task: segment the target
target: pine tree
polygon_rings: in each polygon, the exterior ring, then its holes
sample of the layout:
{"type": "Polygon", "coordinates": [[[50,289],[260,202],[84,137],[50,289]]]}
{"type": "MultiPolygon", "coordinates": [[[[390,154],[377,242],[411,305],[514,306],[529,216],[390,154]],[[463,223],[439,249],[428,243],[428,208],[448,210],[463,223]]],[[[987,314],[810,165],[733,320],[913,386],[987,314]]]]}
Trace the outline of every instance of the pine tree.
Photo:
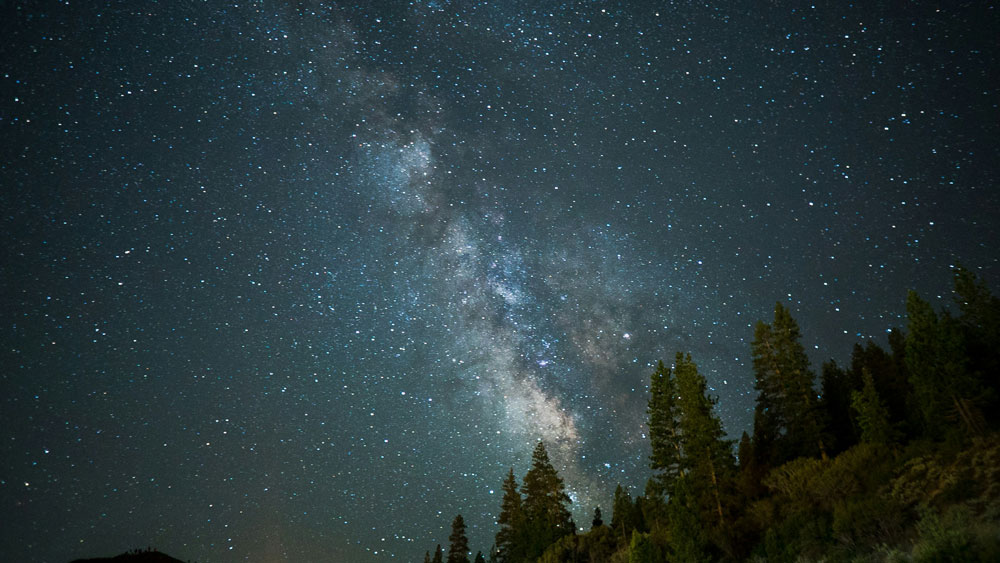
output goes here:
{"type": "Polygon", "coordinates": [[[426,551],[425,554],[424,563],[431,563],[431,556],[429,551],[426,551]]]}
{"type": "Polygon", "coordinates": [[[857,422],[860,429],[861,442],[867,443],[890,444],[897,440],[898,435],[889,418],[889,411],[880,398],[875,386],[871,373],[866,368],[863,372],[864,384],[862,390],[853,392],[851,402],[852,409],[857,413],[857,422]]]}
{"type": "Polygon", "coordinates": [[[543,443],[539,442],[532,453],[532,464],[524,479],[522,489],[524,496],[523,506],[528,530],[527,553],[528,559],[532,560],[542,554],[546,547],[566,535],[575,534],[575,527],[568,506],[571,501],[565,490],[563,481],[552,466],[543,443]]]}
{"type": "Polygon", "coordinates": [[[925,301],[914,291],[909,291],[906,304],[908,319],[906,342],[906,362],[911,375],[914,405],[921,415],[921,422],[926,434],[940,434],[940,425],[936,423],[946,409],[941,391],[937,383],[938,371],[935,366],[938,362],[938,319],[930,304],[925,301]]]}
{"type": "Polygon", "coordinates": [[[672,489],[674,481],[683,474],[680,430],[678,422],[677,393],[676,383],[670,369],[666,368],[660,360],[656,369],[651,376],[650,395],[647,411],[649,418],[649,432],[651,447],[650,466],[654,472],[653,483],[657,496],[662,498],[672,489]]]}
{"type": "Polygon", "coordinates": [[[957,320],[963,333],[969,362],[968,368],[978,380],[980,387],[980,396],[978,402],[982,409],[991,414],[994,423],[1000,420],[1000,362],[1000,298],[993,296],[984,283],[970,271],[958,265],[953,271],[955,299],[961,314],[957,320]]]}
{"type": "Polygon", "coordinates": [[[886,408],[891,422],[897,424],[905,421],[907,416],[905,400],[910,391],[905,375],[899,370],[899,365],[892,355],[873,342],[869,341],[865,345],[855,344],[852,355],[850,378],[855,390],[861,390],[864,383],[863,371],[867,370],[871,375],[874,387],[886,408]]]}
{"type": "Polygon", "coordinates": [[[990,352],[995,358],[1000,352],[995,346],[1000,345],[1000,298],[993,296],[985,284],[970,271],[960,265],[953,269],[955,300],[961,313],[960,319],[962,323],[970,328],[982,345],[990,346],[990,350],[982,350],[982,352],[990,352]]]}
{"type": "Polygon", "coordinates": [[[695,497],[695,501],[702,510],[702,517],[716,519],[720,526],[725,526],[725,517],[722,503],[723,489],[730,481],[734,466],[731,441],[725,439],[725,434],[721,421],[714,412],[716,400],[708,396],[706,380],[698,371],[690,356],[678,353],[676,357],[675,370],[681,415],[679,423],[681,429],[683,456],[681,464],[690,480],[695,497]]]}
{"type": "Polygon", "coordinates": [[[709,543],[704,523],[699,516],[699,511],[695,505],[694,496],[691,486],[689,476],[684,476],[675,483],[667,509],[670,548],[673,554],[672,561],[696,562],[709,560],[706,551],[706,547],[709,543]]]}
{"type": "Polygon", "coordinates": [[[642,504],[641,508],[643,516],[643,523],[644,529],[653,530],[666,522],[665,515],[665,509],[668,498],[660,492],[661,486],[654,482],[654,478],[648,478],[642,496],[642,504]]]}
{"type": "Polygon", "coordinates": [[[475,557],[474,562],[475,563],[486,563],[483,553],[480,551],[478,551],[475,557]]]}
{"type": "Polygon", "coordinates": [[[634,508],[631,497],[625,488],[618,484],[614,493],[612,519],[612,527],[616,536],[621,538],[624,543],[636,527],[632,519],[634,508]]]}
{"type": "Polygon", "coordinates": [[[741,438],[738,443],[737,451],[737,455],[740,466],[747,464],[747,462],[753,458],[753,444],[751,438],[745,430],[741,436],[741,438]]]}
{"type": "Polygon", "coordinates": [[[917,438],[922,427],[922,416],[915,404],[913,387],[907,363],[906,345],[907,337],[903,330],[898,328],[892,328],[888,335],[889,346],[894,369],[900,382],[899,391],[893,392],[889,398],[890,412],[894,412],[893,405],[897,405],[898,415],[897,419],[902,421],[902,428],[905,429],[907,439],[917,438]]]}
{"type": "Polygon", "coordinates": [[[820,406],[824,413],[832,439],[831,452],[837,452],[845,450],[857,443],[858,439],[855,427],[851,422],[851,393],[858,389],[858,385],[854,382],[853,371],[847,371],[841,368],[833,360],[823,364],[821,374],[821,395],[820,406]]]}
{"type": "Polygon", "coordinates": [[[650,541],[648,534],[644,534],[637,531],[633,531],[628,549],[628,563],[654,563],[657,561],[654,543],[650,541]]]}
{"type": "Polygon", "coordinates": [[[827,456],[822,433],[822,418],[813,384],[814,377],[809,367],[809,360],[800,341],[799,327],[786,308],[779,302],[775,307],[774,321],[772,326],[759,321],[755,327],[752,351],[758,396],[755,414],[755,443],[768,442],[769,448],[773,446],[771,464],[777,465],[799,456],[820,454],[825,460],[827,456]]]}
{"type": "Polygon", "coordinates": [[[597,528],[603,525],[602,515],[599,507],[595,507],[594,516],[592,522],[592,528],[597,528]]]}
{"type": "Polygon", "coordinates": [[[968,434],[981,434],[985,429],[982,414],[975,405],[975,399],[984,391],[979,381],[968,368],[968,358],[963,334],[959,323],[947,313],[943,313],[940,319],[929,304],[911,290],[907,300],[908,327],[906,345],[906,361],[913,389],[915,402],[921,414],[925,433],[933,438],[942,438],[948,422],[964,428],[968,434]]]}
{"type": "Polygon", "coordinates": [[[524,511],[522,499],[512,467],[502,485],[503,493],[501,510],[497,520],[500,528],[495,537],[495,551],[497,560],[502,563],[518,563],[524,560],[526,549],[526,517],[524,511]]]}
{"type": "Polygon", "coordinates": [[[443,553],[442,548],[440,544],[438,544],[436,549],[435,554],[432,560],[432,563],[443,563],[443,553]]]}
{"type": "Polygon", "coordinates": [[[452,531],[449,540],[450,545],[447,563],[469,563],[468,555],[469,551],[469,546],[465,531],[466,527],[462,517],[459,513],[454,519],[452,525],[452,531]]]}
{"type": "Polygon", "coordinates": [[[756,499],[766,491],[762,483],[766,470],[756,450],[756,445],[745,430],[738,445],[737,455],[739,462],[737,480],[736,484],[740,495],[747,500],[756,499]]]}
{"type": "Polygon", "coordinates": [[[648,531],[647,524],[645,519],[646,511],[646,499],[640,495],[635,497],[632,507],[631,523],[632,522],[635,529],[644,532],[648,531]]]}

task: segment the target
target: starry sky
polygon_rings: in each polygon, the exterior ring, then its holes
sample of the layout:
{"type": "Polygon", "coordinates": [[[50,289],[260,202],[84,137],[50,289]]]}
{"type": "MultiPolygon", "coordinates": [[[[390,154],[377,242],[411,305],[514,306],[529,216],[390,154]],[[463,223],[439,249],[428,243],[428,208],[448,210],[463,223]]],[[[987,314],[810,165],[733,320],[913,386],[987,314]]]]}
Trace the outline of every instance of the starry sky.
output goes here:
{"type": "Polygon", "coordinates": [[[610,517],[610,496],[618,482],[640,490],[647,478],[646,383],[656,361],[689,351],[719,398],[717,409],[733,438],[749,428],[754,398],[749,346],[753,323],[784,301],[799,321],[814,367],[828,359],[847,360],[851,346],[904,324],[905,291],[914,287],[939,308],[951,301],[949,266],[960,261],[996,287],[1000,137],[997,9],[984,3],[827,3],[547,2],[158,2],[118,2],[9,2],[0,7],[0,226],[3,239],[0,407],[0,552],[9,560],[59,562],[153,545],[179,558],[203,561],[412,561],[446,541],[454,514],[463,513],[474,552],[492,545],[502,477],[511,466],[523,478],[534,442],[542,438],[573,499],[576,521],[587,528],[595,504],[610,517]]]}

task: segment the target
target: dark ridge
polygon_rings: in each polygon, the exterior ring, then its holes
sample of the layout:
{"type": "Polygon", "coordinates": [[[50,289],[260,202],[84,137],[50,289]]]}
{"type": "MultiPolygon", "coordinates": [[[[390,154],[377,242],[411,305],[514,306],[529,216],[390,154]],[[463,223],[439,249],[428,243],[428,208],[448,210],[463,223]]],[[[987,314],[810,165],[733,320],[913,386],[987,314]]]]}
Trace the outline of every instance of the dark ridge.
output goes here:
{"type": "Polygon", "coordinates": [[[124,553],[114,557],[106,558],[76,559],[70,563],[184,563],[183,561],[169,556],[158,551],[154,551],[124,553]]]}

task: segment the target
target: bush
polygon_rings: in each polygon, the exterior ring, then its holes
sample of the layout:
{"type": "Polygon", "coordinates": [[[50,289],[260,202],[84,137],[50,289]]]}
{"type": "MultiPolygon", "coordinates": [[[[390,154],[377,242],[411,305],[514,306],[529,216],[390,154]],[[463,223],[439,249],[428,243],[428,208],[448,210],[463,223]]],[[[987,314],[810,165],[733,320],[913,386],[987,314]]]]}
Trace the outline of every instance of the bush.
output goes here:
{"type": "Polygon", "coordinates": [[[1000,436],[995,435],[978,440],[966,450],[953,454],[949,452],[918,456],[909,460],[892,484],[892,495],[903,505],[923,508],[931,506],[942,507],[957,503],[964,503],[974,508],[977,513],[995,514],[1000,512],[1000,436]]]}
{"type": "Polygon", "coordinates": [[[912,552],[914,563],[928,563],[942,561],[958,563],[988,563],[1000,561],[1000,527],[994,522],[985,522],[976,520],[971,510],[965,506],[953,506],[942,515],[932,510],[925,510],[922,518],[917,526],[920,537],[912,552]]]}
{"type": "Polygon", "coordinates": [[[967,510],[950,510],[947,519],[932,510],[925,510],[922,518],[917,525],[920,539],[913,549],[913,559],[916,563],[948,561],[955,563],[976,562],[972,552],[972,537],[969,528],[970,521],[967,510]]]}
{"type": "Polygon", "coordinates": [[[897,543],[902,534],[905,522],[904,509],[894,499],[873,494],[848,498],[834,507],[832,529],[834,537],[842,544],[853,549],[867,550],[881,544],[897,543]]]}
{"type": "Polygon", "coordinates": [[[787,518],[779,524],[768,529],[762,542],[758,547],[757,555],[762,556],[766,561],[794,563],[803,557],[817,559],[830,552],[833,543],[830,534],[830,520],[826,514],[809,515],[805,514],[796,514],[787,518]]]}

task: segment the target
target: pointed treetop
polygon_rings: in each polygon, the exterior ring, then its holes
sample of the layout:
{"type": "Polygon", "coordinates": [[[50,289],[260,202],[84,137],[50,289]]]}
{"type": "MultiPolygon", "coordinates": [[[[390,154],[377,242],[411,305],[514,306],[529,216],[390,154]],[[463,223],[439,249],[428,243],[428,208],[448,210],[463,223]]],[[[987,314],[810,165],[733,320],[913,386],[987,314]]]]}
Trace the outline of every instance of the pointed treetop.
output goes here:
{"type": "Polygon", "coordinates": [[[680,462],[682,453],[680,430],[678,425],[679,415],[677,383],[672,371],[659,361],[650,381],[650,395],[647,408],[649,433],[651,447],[650,466],[654,472],[653,483],[656,496],[664,497],[672,488],[674,482],[683,472],[680,462]]]}
{"type": "Polygon", "coordinates": [[[466,528],[463,517],[459,514],[454,519],[452,525],[452,531],[449,537],[450,546],[447,563],[469,563],[468,555],[469,551],[468,540],[466,536],[466,528]]]}

